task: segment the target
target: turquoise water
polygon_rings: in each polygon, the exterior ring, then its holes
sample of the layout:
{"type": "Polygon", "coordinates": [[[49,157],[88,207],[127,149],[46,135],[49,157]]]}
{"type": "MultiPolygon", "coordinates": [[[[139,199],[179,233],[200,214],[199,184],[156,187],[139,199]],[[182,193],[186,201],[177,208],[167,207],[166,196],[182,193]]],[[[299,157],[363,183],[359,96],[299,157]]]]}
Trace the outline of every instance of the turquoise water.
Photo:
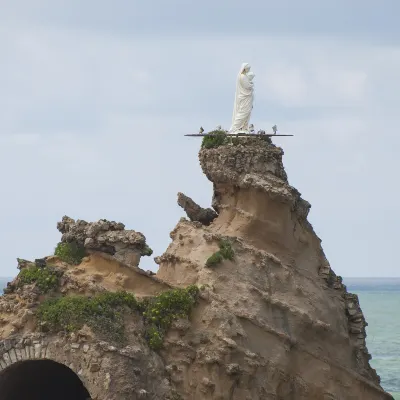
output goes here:
{"type": "MultiPolygon", "coordinates": [[[[349,292],[358,294],[362,310],[369,325],[367,328],[367,345],[372,357],[371,363],[372,367],[376,369],[381,378],[381,384],[384,389],[393,395],[396,400],[400,400],[400,278],[344,278],[344,283],[347,287],[349,292]]],[[[6,286],[6,282],[10,280],[6,278],[0,278],[0,291],[6,286]]]]}
{"type": "Polygon", "coordinates": [[[376,369],[381,378],[381,386],[387,391],[393,395],[396,400],[400,400],[400,278],[344,278],[343,282],[347,287],[348,291],[354,293],[358,294],[361,308],[369,325],[367,328],[367,346],[372,358],[370,362],[371,366],[376,369]]]}

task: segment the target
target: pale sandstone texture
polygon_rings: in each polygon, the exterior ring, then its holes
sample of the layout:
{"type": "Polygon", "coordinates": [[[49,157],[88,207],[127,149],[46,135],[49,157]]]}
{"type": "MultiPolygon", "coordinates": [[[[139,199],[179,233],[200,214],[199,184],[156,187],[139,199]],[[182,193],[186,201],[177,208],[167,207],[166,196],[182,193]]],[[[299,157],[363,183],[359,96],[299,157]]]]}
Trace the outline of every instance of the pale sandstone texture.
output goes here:
{"type": "Polygon", "coordinates": [[[171,233],[172,241],[165,253],[154,259],[159,266],[157,275],[138,268],[140,257],[151,253],[143,234],[125,228],[123,224],[105,220],[91,223],[66,217],[57,225],[64,243],[75,242],[87,251],[79,265],[69,265],[58,257],[50,256],[31,261],[18,259],[19,275],[9,284],[0,300],[0,371],[22,360],[49,359],[68,366],[78,375],[94,400],[150,399],[155,400],[364,400],[393,399],[380,386],[379,377],[369,364],[370,357],[365,344],[365,321],[357,296],[347,292],[341,278],[334,274],[322,250],[320,240],[307,220],[310,204],[289,184],[282,162],[283,151],[266,138],[238,138],[216,148],[202,149],[199,155],[201,167],[214,186],[213,210],[202,208],[182,193],[177,199],[192,221],[182,218],[171,233]],[[151,349],[146,338],[146,324],[138,310],[131,311],[124,316],[125,342],[119,342],[105,334],[96,333],[87,325],[72,333],[55,332],[37,318],[38,306],[48,298],[77,295],[91,297],[100,293],[124,290],[143,300],[175,288],[183,288],[195,284],[200,288],[200,297],[189,319],[176,319],[165,336],[163,348],[157,351],[151,349]],[[22,276],[34,268],[50,270],[59,277],[58,285],[45,294],[38,283],[24,284],[22,276]]]}
{"type": "Polygon", "coordinates": [[[113,336],[106,333],[94,333],[92,329],[85,325],[74,333],[51,332],[45,324],[39,323],[36,317],[36,311],[39,304],[49,297],[55,297],[77,295],[90,297],[100,293],[124,290],[135,294],[137,298],[152,296],[171,288],[169,285],[139,269],[123,263],[106,253],[92,251],[79,265],[70,265],[60,261],[58,257],[48,256],[36,263],[19,259],[18,266],[20,270],[34,267],[49,268],[61,278],[56,288],[45,295],[36,283],[21,285],[19,276],[9,283],[4,295],[0,297],[0,371],[15,363],[26,360],[49,359],[67,366],[78,375],[94,400],[159,399],[174,399],[174,394],[165,365],[160,355],[150,349],[145,338],[145,327],[141,316],[133,311],[125,316],[125,341],[114,340],[113,336]]]}
{"type": "Polygon", "coordinates": [[[218,148],[202,149],[199,154],[200,164],[205,174],[214,186],[213,206],[219,216],[208,226],[182,219],[171,233],[172,242],[165,253],[156,260],[159,265],[158,277],[172,285],[186,286],[193,283],[204,287],[201,303],[193,313],[190,325],[171,331],[162,353],[173,383],[184,399],[256,400],[271,399],[315,400],[320,399],[388,399],[393,398],[381,389],[379,376],[369,365],[370,356],[366,347],[365,321],[356,295],[348,294],[341,278],[333,273],[321,247],[321,243],[307,219],[310,205],[288,181],[282,162],[283,150],[272,144],[270,138],[240,138],[218,148]],[[206,267],[207,258],[219,250],[220,239],[230,240],[234,253],[234,260],[224,260],[211,268],[206,267]]]}

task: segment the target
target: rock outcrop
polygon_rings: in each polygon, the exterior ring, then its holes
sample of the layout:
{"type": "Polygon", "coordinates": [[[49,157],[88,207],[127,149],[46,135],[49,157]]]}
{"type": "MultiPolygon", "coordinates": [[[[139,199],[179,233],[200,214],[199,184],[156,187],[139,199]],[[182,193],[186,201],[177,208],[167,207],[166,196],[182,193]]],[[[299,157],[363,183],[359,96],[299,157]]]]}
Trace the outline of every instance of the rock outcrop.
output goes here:
{"type": "Polygon", "coordinates": [[[192,221],[196,221],[201,223],[207,226],[217,217],[217,213],[213,209],[209,208],[205,209],[201,207],[196,203],[189,197],[180,192],[178,194],[178,205],[182,207],[185,211],[188,217],[192,221]]]}
{"type": "Polygon", "coordinates": [[[310,205],[295,188],[289,185],[282,161],[283,150],[274,146],[268,138],[242,138],[215,148],[202,149],[199,154],[201,168],[214,187],[213,206],[218,214],[209,227],[182,219],[171,233],[172,242],[165,253],[158,260],[159,266],[158,277],[172,285],[184,286],[194,284],[205,287],[202,306],[193,312],[191,326],[180,332],[171,332],[162,353],[177,389],[184,399],[297,399],[391,399],[380,387],[379,377],[369,364],[370,357],[365,344],[365,321],[356,296],[348,293],[340,278],[333,273],[321,247],[321,243],[307,219],[310,205]],[[207,260],[221,250],[221,241],[230,242],[235,257],[231,260],[219,257],[220,263],[209,269],[207,260]]]}
{"type": "MultiPolygon", "coordinates": [[[[69,265],[55,256],[46,257],[39,262],[35,262],[19,259],[18,263],[21,273],[7,287],[4,295],[0,297],[0,370],[5,370],[10,366],[26,360],[51,360],[67,366],[78,375],[85,385],[93,400],[117,400],[150,398],[169,399],[174,393],[163,361],[158,353],[150,349],[145,339],[146,331],[143,319],[135,312],[128,313],[124,319],[124,341],[116,341],[106,332],[99,334],[86,325],[72,332],[64,331],[54,332],[44,323],[39,321],[37,316],[38,306],[48,298],[57,299],[78,296],[90,299],[97,295],[122,291],[135,293],[136,298],[145,298],[172,289],[169,285],[139,269],[123,263],[107,253],[91,251],[79,265],[69,265]],[[32,283],[23,282],[26,278],[21,272],[37,268],[52,274],[47,276],[58,276],[58,283],[48,292],[43,290],[43,281],[32,279],[32,283]]],[[[43,386],[47,383],[44,376],[43,386]]],[[[59,398],[55,392],[55,398],[59,398]]]]}
{"type": "Polygon", "coordinates": [[[139,269],[140,256],[152,254],[142,233],[124,229],[124,224],[102,220],[92,223],[65,217],[57,226],[62,235],[61,244],[74,244],[85,251],[85,256],[74,265],[65,261],[61,255],[41,258],[33,261],[18,259],[19,274],[0,299],[0,369],[6,370],[9,366],[23,360],[49,359],[68,366],[80,377],[94,400],[148,399],[173,400],[310,400],[393,399],[381,388],[379,376],[370,366],[365,340],[365,321],[357,296],[348,292],[340,277],[335,275],[325,256],[319,240],[307,218],[311,206],[289,182],[282,162],[283,150],[273,145],[269,137],[257,138],[236,138],[217,147],[202,148],[199,154],[201,168],[214,187],[212,203],[214,210],[201,208],[190,198],[180,193],[177,201],[190,219],[182,218],[170,234],[172,241],[163,255],[154,258],[160,269],[155,275],[139,269]],[[103,329],[124,326],[124,341],[115,341],[103,329]],[[79,295],[78,305],[87,304],[75,316],[68,301],[79,295]],[[81,312],[87,317],[87,324],[75,328],[74,322],[81,312]],[[105,302],[108,298],[113,306],[127,302],[113,314],[105,302]],[[184,298],[188,287],[197,297],[184,298]],[[56,301],[61,306],[56,312],[50,307],[56,301]],[[57,333],[54,329],[53,319],[60,325],[57,333]]]}
{"type": "Polygon", "coordinates": [[[113,221],[101,220],[91,223],[81,220],[76,221],[68,216],[64,216],[61,222],[57,223],[57,228],[62,234],[61,242],[75,242],[79,245],[83,246],[85,249],[99,251],[113,255],[116,259],[129,265],[137,267],[139,264],[141,256],[145,255],[150,256],[153,252],[146,244],[146,238],[142,233],[131,230],[125,230],[124,224],[113,221]]]}

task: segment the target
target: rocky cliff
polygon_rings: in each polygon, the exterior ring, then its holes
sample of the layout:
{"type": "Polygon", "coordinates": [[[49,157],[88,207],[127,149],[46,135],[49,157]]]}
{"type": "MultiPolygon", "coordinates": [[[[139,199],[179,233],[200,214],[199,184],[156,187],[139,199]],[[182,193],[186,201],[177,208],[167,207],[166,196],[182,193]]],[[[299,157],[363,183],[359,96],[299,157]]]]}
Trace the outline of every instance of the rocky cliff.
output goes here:
{"type": "Polygon", "coordinates": [[[164,254],[154,258],[159,266],[157,275],[138,268],[140,257],[152,254],[144,236],[138,232],[125,230],[123,225],[104,220],[92,223],[64,218],[58,225],[62,238],[55,255],[31,262],[19,259],[20,274],[8,287],[0,302],[1,333],[2,337],[0,366],[5,372],[12,363],[28,359],[51,359],[68,366],[81,378],[93,399],[217,399],[238,400],[291,399],[295,400],[340,399],[392,399],[380,386],[379,376],[370,366],[365,340],[365,320],[356,295],[348,293],[342,279],[334,274],[322,250],[320,240],[307,220],[310,204],[290,185],[282,163],[283,152],[266,137],[218,141],[200,149],[199,158],[203,171],[214,187],[212,208],[204,209],[182,193],[178,194],[178,204],[186,210],[189,219],[182,218],[171,233],[172,241],[164,254]]]}

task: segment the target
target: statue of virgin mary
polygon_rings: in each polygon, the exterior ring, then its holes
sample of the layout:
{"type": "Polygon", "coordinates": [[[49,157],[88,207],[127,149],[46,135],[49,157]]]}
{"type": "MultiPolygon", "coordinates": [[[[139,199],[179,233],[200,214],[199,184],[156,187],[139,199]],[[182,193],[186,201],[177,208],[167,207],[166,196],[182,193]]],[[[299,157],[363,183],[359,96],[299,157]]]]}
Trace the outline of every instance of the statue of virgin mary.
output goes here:
{"type": "Polygon", "coordinates": [[[243,63],[237,78],[235,99],[234,104],[234,108],[232,120],[232,125],[229,131],[230,134],[245,133],[249,133],[249,123],[251,112],[253,107],[254,93],[254,85],[252,81],[254,74],[252,73],[249,74],[251,66],[247,63],[243,63]]]}

